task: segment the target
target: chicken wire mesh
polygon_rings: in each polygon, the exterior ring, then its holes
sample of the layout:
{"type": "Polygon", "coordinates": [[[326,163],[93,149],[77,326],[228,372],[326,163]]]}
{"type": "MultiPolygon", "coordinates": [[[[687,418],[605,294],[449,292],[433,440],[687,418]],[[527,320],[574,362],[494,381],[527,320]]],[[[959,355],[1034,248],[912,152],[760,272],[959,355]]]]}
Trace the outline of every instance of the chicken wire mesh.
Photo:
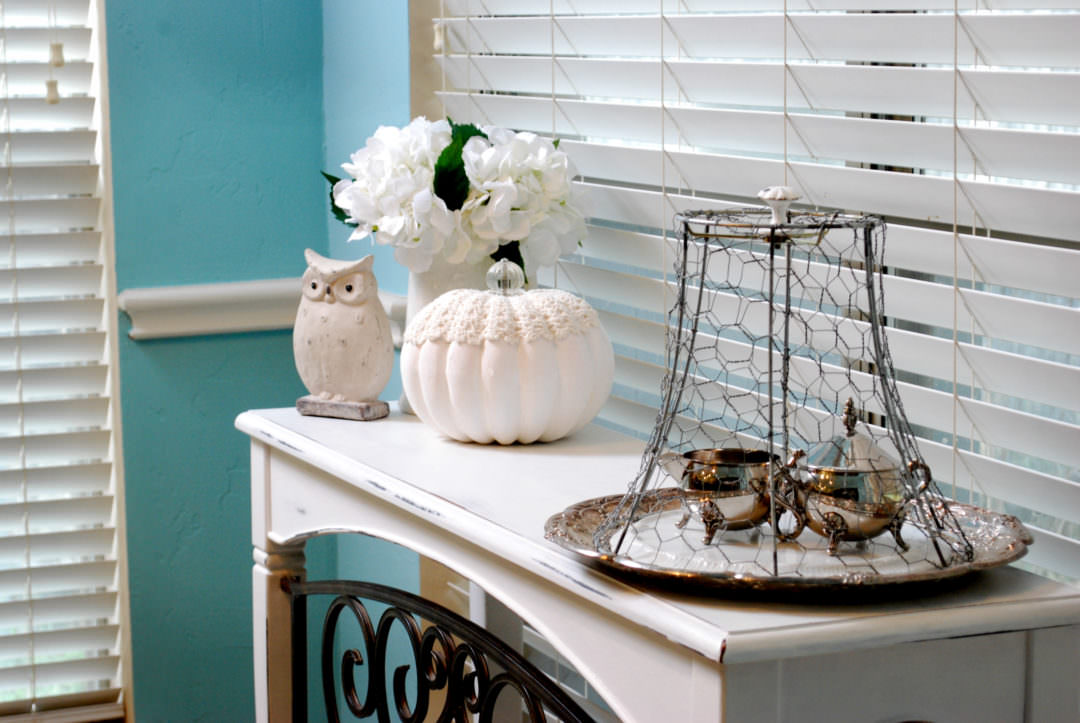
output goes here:
{"type": "Polygon", "coordinates": [[[921,456],[903,408],[887,343],[881,285],[886,225],[880,216],[791,211],[782,224],[766,209],[739,209],[719,212],[691,211],[675,217],[681,233],[674,241],[674,302],[668,314],[665,373],[657,418],[635,478],[597,528],[592,540],[597,552],[639,568],[740,578],[808,578],[857,582],[859,578],[915,574],[972,560],[973,548],[921,456]]]}

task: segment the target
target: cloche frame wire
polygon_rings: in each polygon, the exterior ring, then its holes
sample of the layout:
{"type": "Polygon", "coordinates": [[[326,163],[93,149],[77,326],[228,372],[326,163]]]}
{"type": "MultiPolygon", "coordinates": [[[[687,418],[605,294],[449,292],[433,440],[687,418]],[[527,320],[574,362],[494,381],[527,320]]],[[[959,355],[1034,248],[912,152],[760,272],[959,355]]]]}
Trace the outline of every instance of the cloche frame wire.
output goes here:
{"type": "Polygon", "coordinates": [[[885,223],[881,216],[799,211],[787,212],[787,223],[775,223],[767,209],[746,208],[722,211],[688,211],[675,216],[681,233],[674,243],[674,302],[668,313],[665,372],[657,417],[634,480],[596,529],[592,542],[598,555],[641,569],[657,569],[691,577],[698,574],[746,579],[842,579],[845,583],[891,575],[910,577],[971,562],[975,552],[951,507],[932,479],[905,414],[884,328],[883,290],[885,223]],[[823,541],[804,530],[793,462],[781,465],[792,452],[830,444],[843,437],[841,418],[853,415],[848,435],[857,430],[897,463],[903,498],[894,541],[875,535],[830,543],[826,559],[823,541]],[[657,504],[658,495],[669,501],[680,480],[663,464],[672,454],[721,448],[766,451],[777,463],[767,465],[768,516],[748,527],[709,520],[700,509],[695,522],[684,497],[682,520],[672,525],[672,504],[657,504]],[[900,525],[921,540],[909,550],[898,534],[900,525]]]}

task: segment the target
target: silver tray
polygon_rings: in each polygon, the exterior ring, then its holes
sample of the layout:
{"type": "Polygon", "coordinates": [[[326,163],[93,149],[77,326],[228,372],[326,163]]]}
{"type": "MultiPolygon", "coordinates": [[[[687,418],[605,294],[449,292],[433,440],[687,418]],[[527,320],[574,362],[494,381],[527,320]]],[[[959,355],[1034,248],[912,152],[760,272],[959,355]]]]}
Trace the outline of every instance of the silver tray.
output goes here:
{"type": "Polygon", "coordinates": [[[911,549],[901,552],[888,534],[858,545],[852,543],[837,557],[827,554],[828,541],[806,530],[795,542],[774,544],[767,524],[758,530],[726,532],[712,545],[699,545],[701,528],[691,523],[680,529],[675,526],[683,516],[681,489],[664,488],[644,493],[632,526],[638,534],[628,535],[624,551],[615,556],[598,552],[592,543],[595,531],[624,495],[614,495],[581,501],[550,517],[545,526],[545,537],[582,558],[584,562],[619,576],[668,587],[766,591],[803,590],[867,590],[897,585],[943,580],[1010,563],[1023,556],[1033,539],[1016,517],[958,503],[950,503],[951,510],[974,549],[973,560],[943,566],[934,563],[933,541],[913,524],[905,522],[903,534],[911,549]],[[775,549],[777,574],[771,574],[775,549]]]}

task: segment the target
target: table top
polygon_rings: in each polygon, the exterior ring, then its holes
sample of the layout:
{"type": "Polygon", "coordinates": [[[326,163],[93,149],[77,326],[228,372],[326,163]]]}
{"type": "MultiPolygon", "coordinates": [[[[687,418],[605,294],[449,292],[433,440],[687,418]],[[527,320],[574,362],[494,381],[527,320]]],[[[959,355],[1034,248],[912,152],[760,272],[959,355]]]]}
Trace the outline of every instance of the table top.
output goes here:
{"type": "Polygon", "coordinates": [[[920,588],[918,597],[905,594],[856,604],[807,602],[794,593],[783,599],[731,598],[716,590],[693,596],[634,586],[586,566],[575,555],[544,539],[544,524],[550,516],[584,499],[624,493],[639,468],[643,442],[593,424],[568,438],[553,443],[504,446],[461,443],[448,439],[392,404],[391,416],[371,423],[301,416],[292,408],[248,411],[237,417],[236,426],[246,434],[354,485],[359,493],[373,495],[498,554],[506,560],[717,662],[736,663],[874,647],[896,643],[1080,623],[1080,588],[1063,585],[1009,566],[970,575],[936,593],[933,588],[920,588]]]}

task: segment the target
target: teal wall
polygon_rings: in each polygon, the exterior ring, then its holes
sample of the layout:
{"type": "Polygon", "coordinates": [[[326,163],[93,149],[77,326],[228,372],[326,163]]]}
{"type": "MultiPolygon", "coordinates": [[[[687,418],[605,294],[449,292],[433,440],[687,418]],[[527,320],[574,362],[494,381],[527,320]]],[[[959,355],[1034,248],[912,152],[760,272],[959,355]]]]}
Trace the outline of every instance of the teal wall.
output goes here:
{"type": "MultiPolygon", "coordinates": [[[[404,126],[410,120],[409,97],[409,32],[406,0],[324,0],[323,35],[325,64],[323,69],[325,134],[325,170],[336,177],[345,175],[341,167],[380,125],[404,126]]],[[[394,261],[391,248],[374,246],[369,240],[347,241],[352,229],[331,218],[329,224],[329,251],[334,258],[358,258],[371,252],[376,258],[374,270],[381,289],[406,294],[407,271],[394,261]]]]}
{"type": "MultiPolygon", "coordinates": [[[[300,276],[305,246],[345,258],[372,252],[370,242],[344,243],[349,231],[332,220],[320,168],[335,171],[378,125],[408,122],[408,50],[407,3],[378,0],[307,2],[189,0],[182,4],[160,0],[109,0],[106,6],[118,288],[128,288],[300,276]]],[[[253,718],[248,440],[233,428],[234,416],[248,408],[290,406],[304,391],[293,365],[289,330],[136,342],[127,339],[128,320],[121,316],[120,363],[135,706],[137,721],[245,721],[253,718]]],[[[351,574],[416,589],[415,556],[376,541],[328,539],[309,545],[309,573],[319,577],[351,574]]],[[[387,249],[377,249],[377,275],[383,288],[403,294],[407,277],[387,249]]],[[[391,400],[400,395],[400,381],[395,377],[382,396],[391,400]]]]}
{"type": "Polygon", "coordinates": [[[326,248],[325,202],[317,166],[322,156],[322,71],[321,16],[316,3],[266,0],[189,0],[181,4],[164,0],[109,0],[106,7],[119,288],[292,276],[303,271],[303,247],[326,248]]]}
{"type": "Polygon", "coordinates": [[[246,721],[254,719],[251,606],[251,553],[248,444],[232,426],[236,414],[251,406],[286,406],[303,392],[293,367],[289,331],[122,343],[120,365],[122,388],[127,534],[131,599],[134,699],[137,721],[246,721]]]}

